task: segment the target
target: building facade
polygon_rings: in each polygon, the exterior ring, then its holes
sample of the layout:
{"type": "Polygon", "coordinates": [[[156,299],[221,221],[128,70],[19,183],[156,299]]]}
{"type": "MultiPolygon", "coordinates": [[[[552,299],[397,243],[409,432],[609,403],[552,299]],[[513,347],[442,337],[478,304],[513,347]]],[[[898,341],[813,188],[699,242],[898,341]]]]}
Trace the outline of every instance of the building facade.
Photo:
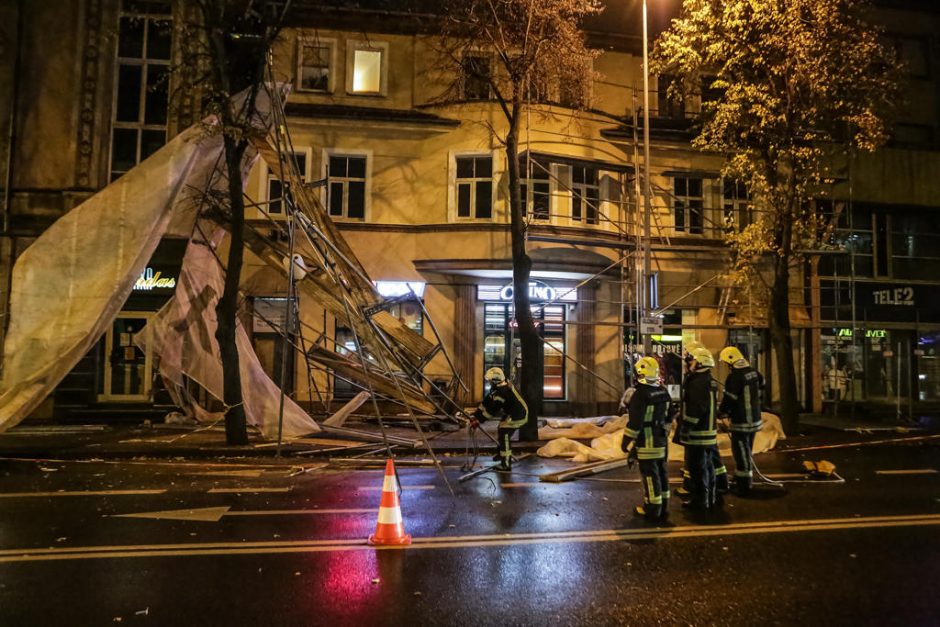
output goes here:
{"type": "MultiPolygon", "coordinates": [[[[519,354],[512,313],[507,158],[498,138],[505,124],[485,85],[468,81],[450,98],[427,15],[378,3],[298,3],[273,54],[275,77],[294,86],[286,107],[296,163],[382,292],[391,297],[414,290],[421,305],[403,302],[392,312],[424,335],[438,334],[448,350],[427,368],[433,378],[449,357],[468,386],[467,404],[484,393],[482,373],[495,364],[513,374],[519,354]]],[[[641,233],[639,185],[643,67],[639,3],[614,3],[588,26],[590,44],[602,52],[592,63],[598,77],[588,94],[569,94],[565,85],[550,85],[545,103],[533,107],[522,128],[520,155],[528,214],[527,246],[534,262],[530,294],[544,347],[544,415],[592,415],[614,412],[625,383],[625,373],[639,350],[636,300],[641,233]]],[[[940,236],[936,196],[938,118],[936,10],[914,4],[878,12],[911,75],[910,99],[891,146],[871,156],[844,155],[830,201],[843,207],[834,251],[822,254],[794,277],[791,314],[800,393],[805,410],[818,411],[834,402],[928,402],[939,394],[936,356],[938,271],[930,244],[940,236]]],[[[171,104],[183,3],[127,0],[81,0],[54,11],[25,1],[3,7],[6,29],[0,113],[14,131],[6,138],[3,275],[8,282],[10,261],[56,218],[131,168],[198,117],[192,101],[171,104]]],[[[736,343],[768,374],[774,398],[774,366],[760,297],[723,279],[729,257],[722,237],[729,223],[746,224],[752,209],[745,189],[720,178],[721,160],[692,150],[690,124],[698,110],[695,96],[677,103],[664,96],[669,77],[652,77],[651,117],[653,291],[661,331],[653,336],[667,384],[678,393],[682,341],[697,339],[713,350],[736,343]]],[[[68,418],[111,406],[117,414],[162,403],[152,357],[133,346],[129,339],[171,295],[185,242],[165,241],[114,326],[38,414],[68,418]]],[[[244,277],[246,320],[261,361],[278,382],[282,357],[289,358],[287,386],[313,409],[319,397],[342,399],[355,392],[348,383],[321,371],[310,373],[274,330],[283,311],[287,286],[250,255],[244,277]]],[[[248,175],[249,218],[256,229],[285,218],[284,189],[264,161],[248,175]]],[[[314,302],[300,301],[301,329],[347,350],[355,350],[352,335],[314,302]]],[[[653,32],[664,29],[675,6],[652,10],[653,32]]],[[[472,62],[496,65],[483,50],[472,62]]]]}

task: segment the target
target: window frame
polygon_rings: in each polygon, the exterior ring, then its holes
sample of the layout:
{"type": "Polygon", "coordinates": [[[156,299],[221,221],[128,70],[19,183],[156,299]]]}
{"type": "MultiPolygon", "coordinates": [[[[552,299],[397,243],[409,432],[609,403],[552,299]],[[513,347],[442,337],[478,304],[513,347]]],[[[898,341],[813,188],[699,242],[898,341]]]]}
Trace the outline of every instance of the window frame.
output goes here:
{"type": "Polygon", "coordinates": [[[346,94],[350,96],[367,97],[386,97],[388,89],[387,79],[389,60],[389,42],[379,41],[355,40],[351,39],[346,41],[346,75],[345,79],[346,89],[346,94]],[[378,91],[354,91],[355,67],[355,53],[360,50],[381,52],[380,73],[380,87],[378,91]]]}
{"type": "Polygon", "coordinates": [[[705,177],[688,175],[679,176],[672,176],[673,182],[672,198],[673,212],[673,227],[674,231],[691,235],[703,235],[705,231],[706,194],[705,187],[705,177]],[[698,231],[693,231],[692,220],[692,209],[691,202],[700,201],[700,208],[701,224],[698,231]],[[688,185],[691,180],[698,180],[701,190],[701,194],[697,196],[689,195],[688,185]],[[680,179],[686,180],[686,195],[679,194],[676,190],[676,185],[680,179]],[[682,203],[683,220],[681,228],[677,219],[680,203],[682,203]]]}
{"type": "Polygon", "coordinates": [[[301,35],[297,37],[296,58],[296,88],[298,92],[308,94],[332,94],[335,90],[337,67],[337,40],[333,38],[325,38],[312,35],[308,36],[301,35]],[[302,82],[303,77],[304,59],[303,51],[304,45],[315,44],[329,49],[329,60],[327,82],[326,90],[305,88],[302,82]]]}
{"type": "Polygon", "coordinates": [[[602,199],[601,194],[601,172],[600,168],[583,165],[570,165],[570,202],[571,202],[569,219],[573,225],[596,226],[600,224],[600,212],[602,199]],[[591,184],[586,182],[576,182],[574,174],[577,169],[582,169],[586,172],[593,171],[596,183],[591,184]],[[591,210],[588,203],[592,200],[594,201],[594,214],[593,221],[589,218],[591,210]],[[596,197],[592,199],[583,192],[589,190],[596,190],[596,197]],[[580,205],[580,215],[575,217],[575,205],[577,201],[580,205]]]}
{"type": "Polygon", "coordinates": [[[367,149],[358,150],[354,149],[329,148],[322,151],[321,177],[325,182],[321,196],[322,203],[331,219],[338,220],[360,222],[371,222],[371,203],[373,150],[367,149]],[[333,177],[329,175],[329,162],[331,157],[352,157],[365,158],[364,201],[363,218],[354,217],[350,218],[348,214],[348,182],[361,179],[349,177],[333,177]],[[339,179],[347,185],[344,185],[344,206],[342,215],[335,215],[331,213],[329,204],[331,183],[333,178],[339,179]]]}
{"type": "Polygon", "coordinates": [[[459,151],[450,153],[449,160],[448,193],[449,221],[453,223],[460,222],[495,222],[497,213],[496,201],[497,197],[497,166],[498,162],[495,151],[459,151]],[[458,179],[457,174],[457,159],[468,159],[489,158],[491,162],[491,173],[488,179],[491,185],[490,204],[490,217],[476,217],[476,183],[488,180],[480,176],[467,179],[458,179]],[[459,216],[459,202],[458,185],[462,182],[472,182],[471,189],[471,214],[468,218],[459,216]]]}
{"type": "MultiPolygon", "coordinates": [[[[286,219],[287,215],[283,210],[277,213],[272,213],[268,204],[271,200],[270,185],[272,181],[277,175],[273,167],[265,162],[260,170],[260,178],[259,185],[261,201],[265,203],[267,216],[274,219],[286,219]]],[[[313,175],[313,147],[295,147],[294,151],[295,155],[302,155],[305,159],[305,166],[302,177],[305,184],[311,182],[313,175]]]]}
{"type": "Polygon", "coordinates": [[[168,141],[170,116],[170,101],[174,40],[174,19],[171,7],[170,13],[137,12],[125,9],[122,2],[118,10],[113,65],[113,79],[108,152],[108,181],[113,182],[143,161],[144,132],[164,132],[163,145],[168,141]],[[136,121],[117,120],[120,89],[119,78],[123,66],[140,68],[140,80],[136,121]],[[151,69],[161,67],[165,73],[165,86],[167,94],[167,106],[165,121],[161,124],[146,122],[147,109],[148,81],[151,69]],[[140,56],[135,57],[121,56],[120,43],[121,21],[126,18],[144,22],[140,56]],[[115,142],[115,130],[134,131],[136,135],[134,163],[129,169],[116,172],[114,168],[115,142]],[[170,50],[167,59],[148,57],[149,38],[152,25],[158,22],[166,22],[170,24],[170,50]]]}
{"type": "MultiPolygon", "coordinates": [[[[732,180],[722,177],[720,181],[721,191],[722,213],[725,227],[739,232],[754,222],[754,208],[751,196],[744,182],[737,179],[732,180]],[[730,196],[725,192],[729,183],[733,185],[733,190],[730,196]],[[741,188],[744,192],[743,198],[738,193],[741,188]]],[[[703,229],[704,227],[704,206],[703,208],[703,229]]]]}

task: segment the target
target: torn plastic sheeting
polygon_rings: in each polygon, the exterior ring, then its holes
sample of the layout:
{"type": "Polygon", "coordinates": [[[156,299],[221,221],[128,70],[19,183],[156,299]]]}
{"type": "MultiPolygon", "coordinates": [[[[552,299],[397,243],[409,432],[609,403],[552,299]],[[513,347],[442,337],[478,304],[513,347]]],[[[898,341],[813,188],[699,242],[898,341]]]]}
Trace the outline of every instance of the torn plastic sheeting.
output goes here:
{"type": "Polygon", "coordinates": [[[565,428],[554,428],[550,426],[539,429],[538,436],[540,440],[550,440],[559,438],[582,439],[597,438],[607,434],[623,430],[627,421],[625,416],[609,418],[602,426],[590,421],[577,422],[567,421],[561,423],[571,425],[565,428]]]}

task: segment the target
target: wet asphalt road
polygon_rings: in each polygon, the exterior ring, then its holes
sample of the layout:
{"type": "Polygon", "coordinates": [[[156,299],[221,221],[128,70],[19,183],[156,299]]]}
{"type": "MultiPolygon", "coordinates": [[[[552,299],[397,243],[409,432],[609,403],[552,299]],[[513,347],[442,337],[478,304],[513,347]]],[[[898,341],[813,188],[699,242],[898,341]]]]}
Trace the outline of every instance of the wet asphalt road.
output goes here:
{"type": "MultiPolygon", "coordinates": [[[[453,499],[433,469],[401,467],[403,521],[416,542],[407,550],[374,550],[363,541],[374,530],[382,470],[336,470],[258,464],[241,466],[175,462],[58,462],[0,461],[0,625],[372,625],[859,624],[940,625],[940,439],[895,444],[763,455],[756,459],[764,472],[776,476],[797,473],[802,459],[833,461],[845,483],[788,483],[784,489],[762,487],[750,500],[729,497],[721,514],[692,517],[673,502],[668,526],[648,526],[627,513],[641,499],[637,472],[617,469],[593,479],[561,484],[538,483],[537,473],[567,467],[565,462],[532,459],[521,462],[511,475],[488,475],[457,486],[453,499]]],[[[461,459],[449,458],[448,477],[457,478],[461,459]]]]}

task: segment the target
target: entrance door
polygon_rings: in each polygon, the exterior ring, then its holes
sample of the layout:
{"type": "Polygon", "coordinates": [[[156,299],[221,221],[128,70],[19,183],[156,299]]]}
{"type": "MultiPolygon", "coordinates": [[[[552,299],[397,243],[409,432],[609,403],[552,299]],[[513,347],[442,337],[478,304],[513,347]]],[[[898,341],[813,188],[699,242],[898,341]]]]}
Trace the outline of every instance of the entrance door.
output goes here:
{"type": "Polygon", "coordinates": [[[144,352],[133,343],[133,336],[144,328],[153,314],[146,312],[120,312],[105,336],[104,389],[100,400],[109,401],[150,401],[152,374],[152,356],[150,351],[144,352]]]}

